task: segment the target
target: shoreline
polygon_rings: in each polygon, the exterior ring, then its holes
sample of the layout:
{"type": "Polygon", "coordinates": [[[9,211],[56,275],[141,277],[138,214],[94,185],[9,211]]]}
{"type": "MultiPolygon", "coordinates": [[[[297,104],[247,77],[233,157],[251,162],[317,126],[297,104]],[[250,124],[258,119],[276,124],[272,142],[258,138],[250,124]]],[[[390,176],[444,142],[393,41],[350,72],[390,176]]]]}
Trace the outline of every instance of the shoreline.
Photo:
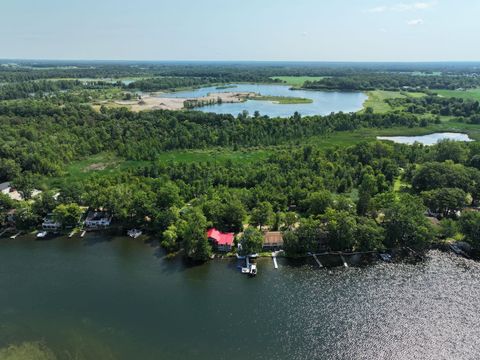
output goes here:
{"type": "MultiPolygon", "coordinates": [[[[381,261],[389,263],[396,263],[406,261],[425,261],[427,252],[433,250],[438,250],[476,261],[480,260],[480,250],[472,250],[467,256],[458,254],[451,248],[452,242],[436,242],[423,249],[418,250],[414,250],[410,248],[397,248],[387,249],[383,251],[374,250],[366,251],[322,251],[314,254],[310,253],[303,255],[289,255],[282,251],[279,253],[275,250],[265,250],[258,253],[258,258],[267,259],[272,258],[272,253],[277,252],[276,257],[294,261],[304,261],[306,264],[311,258],[320,257],[340,258],[345,257],[368,257],[370,258],[357,260],[357,262],[366,265],[381,261]],[[387,254],[391,256],[391,260],[387,261],[382,260],[380,254],[387,254]]],[[[82,241],[88,240],[89,235],[95,234],[111,240],[115,238],[120,238],[124,240],[139,241],[126,235],[123,231],[119,232],[119,228],[113,228],[109,229],[94,229],[86,230],[86,236],[81,236],[82,231],[75,231],[73,236],[69,235],[76,229],[70,229],[65,232],[56,234],[50,233],[46,238],[38,239],[35,236],[38,230],[17,230],[11,233],[22,233],[14,238],[10,237],[8,232],[0,237],[0,241],[23,241],[46,242],[63,239],[67,241],[71,240],[82,241]]],[[[167,260],[184,259],[188,261],[192,261],[182,255],[182,250],[172,253],[168,253],[165,249],[161,247],[159,241],[149,234],[144,234],[139,238],[143,244],[157,247],[165,252],[164,258],[167,260]]],[[[232,252],[226,253],[214,252],[209,260],[200,263],[206,263],[213,260],[235,259],[238,253],[232,252]]],[[[330,267],[330,266],[319,266],[322,267],[330,267]]]]}

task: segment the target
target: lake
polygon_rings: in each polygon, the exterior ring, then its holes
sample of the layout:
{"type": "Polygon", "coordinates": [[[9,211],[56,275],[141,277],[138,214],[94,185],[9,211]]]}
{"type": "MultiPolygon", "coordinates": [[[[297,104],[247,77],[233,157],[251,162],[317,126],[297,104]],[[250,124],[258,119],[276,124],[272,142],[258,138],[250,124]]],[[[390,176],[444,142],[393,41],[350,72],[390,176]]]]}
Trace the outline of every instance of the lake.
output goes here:
{"type": "Polygon", "coordinates": [[[420,143],[424,145],[433,145],[442,140],[464,141],[466,142],[475,141],[466,134],[460,133],[443,132],[441,133],[434,133],[426,135],[420,136],[377,136],[377,140],[387,140],[399,143],[411,145],[415,143],[420,143]]]}
{"type": "Polygon", "coordinates": [[[364,93],[360,92],[319,91],[299,90],[291,90],[289,86],[285,85],[253,84],[234,84],[232,88],[220,89],[213,87],[206,87],[192,90],[161,94],[160,97],[191,98],[196,98],[205,96],[210,93],[229,92],[253,92],[268,96],[279,96],[305,98],[312,99],[313,103],[301,104],[277,104],[271,101],[248,100],[241,103],[226,103],[200,107],[195,109],[203,112],[226,113],[231,114],[235,116],[245,110],[252,115],[255,111],[259,111],[261,115],[267,115],[271,117],[288,117],[297,112],[304,116],[315,115],[325,115],[335,112],[355,112],[362,109],[364,101],[368,98],[364,93]]]}
{"type": "Polygon", "coordinates": [[[251,279],[239,273],[235,260],[215,260],[201,266],[188,266],[180,260],[167,261],[157,247],[144,244],[141,239],[117,238],[88,234],[85,239],[74,238],[37,241],[22,238],[0,240],[0,349],[8,345],[41,340],[61,359],[134,359],[294,359],[471,359],[480,357],[480,265],[476,262],[436,251],[429,252],[426,262],[415,264],[390,264],[378,263],[364,267],[320,269],[313,263],[294,263],[280,258],[278,270],[274,269],[271,259],[259,259],[259,275],[251,279]]]}

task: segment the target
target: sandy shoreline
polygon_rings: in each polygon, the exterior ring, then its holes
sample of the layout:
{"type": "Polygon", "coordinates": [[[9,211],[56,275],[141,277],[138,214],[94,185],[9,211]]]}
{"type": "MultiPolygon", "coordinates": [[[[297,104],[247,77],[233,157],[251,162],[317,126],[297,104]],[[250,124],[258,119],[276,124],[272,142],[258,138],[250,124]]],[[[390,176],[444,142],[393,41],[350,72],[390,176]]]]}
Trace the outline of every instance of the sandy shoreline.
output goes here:
{"type": "Polygon", "coordinates": [[[113,102],[117,105],[128,106],[132,111],[155,110],[180,110],[184,109],[184,102],[187,101],[209,102],[236,103],[243,102],[252,97],[258,96],[258,94],[251,92],[219,92],[217,93],[211,93],[206,96],[197,98],[181,98],[161,97],[162,93],[150,94],[142,95],[141,100],[118,100],[113,102]]]}

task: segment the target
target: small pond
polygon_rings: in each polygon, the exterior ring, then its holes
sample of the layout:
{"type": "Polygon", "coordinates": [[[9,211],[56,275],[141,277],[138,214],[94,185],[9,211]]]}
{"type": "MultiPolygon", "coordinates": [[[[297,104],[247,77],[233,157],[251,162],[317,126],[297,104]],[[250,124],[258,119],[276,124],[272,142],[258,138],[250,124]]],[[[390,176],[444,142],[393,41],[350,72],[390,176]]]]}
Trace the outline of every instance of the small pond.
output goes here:
{"type": "Polygon", "coordinates": [[[426,135],[420,136],[377,136],[377,140],[387,140],[392,141],[396,143],[406,144],[410,145],[416,143],[420,143],[424,145],[433,145],[442,140],[462,141],[469,142],[474,140],[470,138],[467,134],[461,133],[444,132],[440,133],[434,133],[426,135]]]}

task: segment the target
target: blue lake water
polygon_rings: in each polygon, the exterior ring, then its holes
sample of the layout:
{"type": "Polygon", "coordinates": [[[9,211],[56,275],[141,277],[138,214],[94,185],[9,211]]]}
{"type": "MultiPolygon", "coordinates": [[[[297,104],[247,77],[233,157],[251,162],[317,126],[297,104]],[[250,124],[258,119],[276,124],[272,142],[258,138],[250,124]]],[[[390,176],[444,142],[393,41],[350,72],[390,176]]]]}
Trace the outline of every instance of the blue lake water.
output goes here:
{"type": "MultiPolygon", "coordinates": [[[[179,259],[168,261],[158,247],[125,237],[117,238],[91,233],[82,239],[78,237],[38,241],[31,238],[0,239],[0,355],[11,344],[40,341],[55,353],[55,360],[156,360],[265,359],[288,360],[321,359],[389,359],[396,360],[479,359],[480,317],[480,263],[436,251],[429,252],[426,261],[417,264],[399,263],[386,264],[377,262],[367,266],[352,266],[353,256],[347,257],[350,267],[319,268],[312,259],[302,262],[279,258],[279,268],[275,270],[271,258],[258,259],[259,275],[251,279],[238,272],[236,259],[214,260],[199,266],[190,266],[179,259]]],[[[23,354],[6,359],[51,359],[44,357],[23,354]]]]}
{"type": "Polygon", "coordinates": [[[217,89],[215,86],[158,95],[162,97],[187,98],[196,98],[206,96],[210,93],[231,92],[253,92],[268,96],[279,96],[305,98],[312,99],[313,103],[301,104],[280,104],[270,101],[248,100],[242,103],[229,103],[217,104],[198,108],[197,110],[205,112],[224,113],[228,113],[235,116],[245,110],[252,114],[256,111],[259,111],[261,115],[267,115],[271,117],[288,117],[297,112],[304,116],[315,115],[325,115],[335,112],[355,112],[361,110],[364,102],[368,97],[364,93],[360,92],[320,91],[298,90],[291,90],[289,86],[285,85],[249,84],[234,84],[235,87],[224,89],[217,89]]]}
{"type": "Polygon", "coordinates": [[[468,142],[473,141],[467,134],[461,133],[456,133],[445,132],[441,133],[434,133],[426,135],[420,136],[378,136],[377,139],[380,140],[389,140],[398,143],[406,144],[410,145],[416,143],[420,143],[424,145],[433,145],[442,140],[464,141],[468,142]]]}

